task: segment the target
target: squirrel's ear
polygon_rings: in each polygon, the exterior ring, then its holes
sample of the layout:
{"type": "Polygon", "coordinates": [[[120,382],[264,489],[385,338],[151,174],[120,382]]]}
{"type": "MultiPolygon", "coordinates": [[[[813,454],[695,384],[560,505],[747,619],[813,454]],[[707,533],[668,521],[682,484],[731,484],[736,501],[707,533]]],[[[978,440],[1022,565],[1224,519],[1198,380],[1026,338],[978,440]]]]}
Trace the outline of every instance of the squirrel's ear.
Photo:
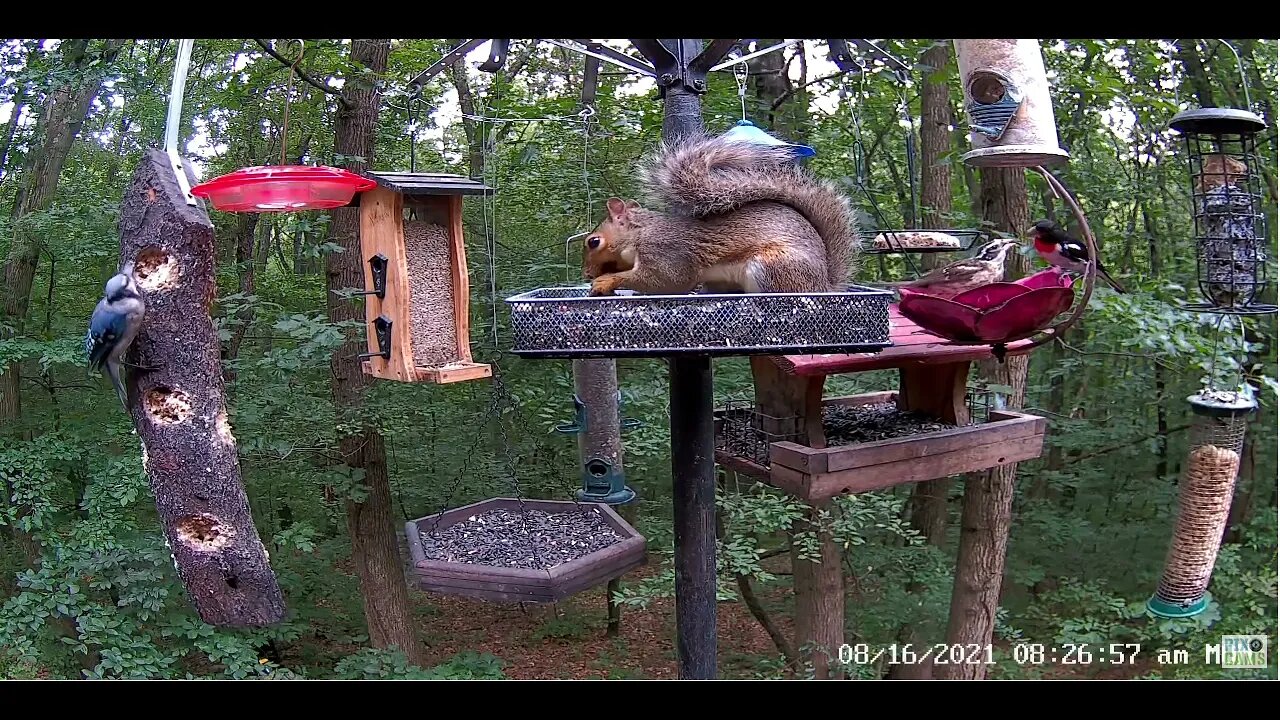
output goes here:
{"type": "Polygon", "coordinates": [[[607,207],[611,220],[617,222],[625,219],[630,207],[619,198],[613,196],[607,200],[607,207]]]}
{"type": "Polygon", "coordinates": [[[639,209],[640,205],[637,201],[633,200],[627,200],[626,205],[627,209],[639,209]]]}

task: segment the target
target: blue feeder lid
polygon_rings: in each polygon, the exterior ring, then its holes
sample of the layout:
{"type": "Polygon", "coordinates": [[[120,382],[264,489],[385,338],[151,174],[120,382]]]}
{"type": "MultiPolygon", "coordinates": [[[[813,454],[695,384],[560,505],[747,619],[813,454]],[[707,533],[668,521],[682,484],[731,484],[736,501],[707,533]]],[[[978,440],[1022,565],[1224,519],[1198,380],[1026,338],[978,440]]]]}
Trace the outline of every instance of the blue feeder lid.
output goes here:
{"type": "Polygon", "coordinates": [[[802,158],[816,156],[816,151],[811,147],[793,143],[789,143],[778,139],[758,128],[748,120],[741,120],[732,128],[724,133],[723,137],[736,141],[767,145],[784,146],[790,147],[795,155],[802,158]]]}

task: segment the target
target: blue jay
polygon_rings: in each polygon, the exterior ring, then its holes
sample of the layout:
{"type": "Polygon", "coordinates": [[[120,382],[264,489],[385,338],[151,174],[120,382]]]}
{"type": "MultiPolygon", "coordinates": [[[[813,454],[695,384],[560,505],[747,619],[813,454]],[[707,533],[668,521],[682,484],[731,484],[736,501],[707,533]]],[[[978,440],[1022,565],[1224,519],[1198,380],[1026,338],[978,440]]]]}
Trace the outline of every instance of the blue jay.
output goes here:
{"type": "Polygon", "coordinates": [[[128,408],[126,393],[121,377],[121,365],[142,369],[149,369],[126,362],[124,358],[142,323],[145,312],[145,302],[138,290],[133,275],[134,262],[129,262],[107,282],[103,298],[98,303],[91,317],[89,330],[85,340],[85,350],[88,357],[89,370],[102,370],[111,381],[123,405],[128,408]]]}

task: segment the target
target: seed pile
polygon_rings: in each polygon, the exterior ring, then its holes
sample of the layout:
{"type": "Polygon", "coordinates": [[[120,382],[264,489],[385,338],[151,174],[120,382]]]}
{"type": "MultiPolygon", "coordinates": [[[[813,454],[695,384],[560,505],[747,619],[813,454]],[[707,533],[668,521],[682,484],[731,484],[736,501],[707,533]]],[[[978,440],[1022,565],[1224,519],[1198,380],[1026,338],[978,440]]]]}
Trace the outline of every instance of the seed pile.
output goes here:
{"type": "Polygon", "coordinates": [[[420,534],[426,559],[435,561],[512,568],[546,570],[601,550],[622,541],[621,537],[594,508],[552,513],[529,509],[494,509],[470,517],[447,528],[440,528],[432,535],[429,524],[420,534]]]}
{"type": "Polygon", "coordinates": [[[412,347],[415,364],[421,367],[432,367],[458,360],[450,255],[450,240],[447,230],[442,226],[420,221],[405,221],[404,230],[410,289],[410,313],[412,321],[412,347]]]}
{"type": "Polygon", "coordinates": [[[858,444],[939,431],[956,427],[938,420],[918,411],[901,411],[893,401],[856,406],[830,405],[824,408],[824,429],[828,444],[832,446],[858,444]]]}

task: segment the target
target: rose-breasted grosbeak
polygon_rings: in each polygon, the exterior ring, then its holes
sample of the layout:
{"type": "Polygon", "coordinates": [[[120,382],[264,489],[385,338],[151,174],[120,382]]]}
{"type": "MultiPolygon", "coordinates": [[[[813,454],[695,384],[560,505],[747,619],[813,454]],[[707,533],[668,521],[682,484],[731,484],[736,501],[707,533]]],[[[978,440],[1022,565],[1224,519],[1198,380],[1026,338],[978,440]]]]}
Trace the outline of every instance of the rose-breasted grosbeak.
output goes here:
{"type": "Polygon", "coordinates": [[[941,298],[948,299],[967,291],[988,284],[1002,281],[1005,273],[1005,259],[1009,250],[1021,243],[1011,239],[997,239],[985,245],[973,256],[936,269],[913,281],[894,283],[894,287],[905,288],[941,298]]]}
{"type": "MultiPolygon", "coordinates": [[[[1074,272],[1083,273],[1087,270],[1089,257],[1087,246],[1082,242],[1072,237],[1058,227],[1051,220],[1040,220],[1028,230],[1036,250],[1040,257],[1050,264],[1074,272]]],[[[1111,277],[1099,260],[1096,264],[1098,274],[1118,293],[1125,293],[1124,289],[1111,277]]]]}

